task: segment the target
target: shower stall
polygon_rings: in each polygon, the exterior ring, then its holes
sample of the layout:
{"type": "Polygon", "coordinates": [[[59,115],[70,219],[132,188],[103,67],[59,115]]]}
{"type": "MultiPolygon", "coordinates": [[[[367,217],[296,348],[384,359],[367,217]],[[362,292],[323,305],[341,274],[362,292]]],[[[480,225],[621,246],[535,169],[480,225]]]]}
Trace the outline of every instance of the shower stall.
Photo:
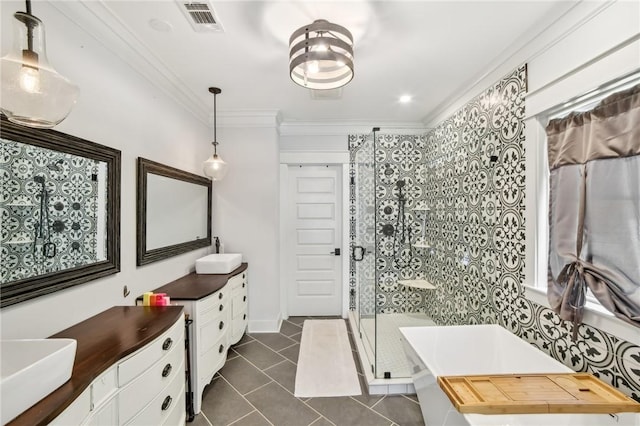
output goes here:
{"type": "Polygon", "coordinates": [[[430,259],[436,252],[431,243],[435,230],[429,221],[430,208],[427,197],[428,169],[425,159],[426,136],[422,134],[410,135],[388,134],[375,127],[370,135],[353,135],[349,137],[350,160],[350,321],[358,342],[363,367],[371,384],[400,383],[410,381],[411,372],[401,345],[399,327],[435,325],[430,316],[427,307],[434,288],[430,283],[430,259]]]}

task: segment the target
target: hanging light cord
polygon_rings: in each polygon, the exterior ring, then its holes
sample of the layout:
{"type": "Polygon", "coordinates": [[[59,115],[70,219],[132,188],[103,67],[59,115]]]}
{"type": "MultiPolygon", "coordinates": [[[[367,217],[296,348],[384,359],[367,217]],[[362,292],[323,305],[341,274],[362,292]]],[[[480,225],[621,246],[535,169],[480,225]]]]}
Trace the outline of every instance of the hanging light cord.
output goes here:
{"type": "Polygon", "coordinates": [[[214,148],[214,156],[218,155],[217,154],[217,143],[218,145],[217,138],[217,126],[216,119],[217,111],[216,113],[217,108],[216,103],[217,94],[215,92],[214,94],[214,114],[213,118],[214,132],[214,140],[212,144],[213,144],[214,148]]]}
{"type": "Polygon", "coordinates": [[[217,95],[222,91],[218,88],[214,87],[210,87],[208,91],[214,95],[213,111],[214,110],[213,120],[214,132],[214,139],[212,143],[214,147],[214,157],[217,157],[217,144],[218,146],[217,137],[217,125],[216,121],[217,111],[217,95]]]}
{"type": "MultiPolygon", "coordinates": [[[[28,51],[32,52],[33,50],[33,23],[30,21],[26,21],[28,22],[24,22],[27,28],[27,39],[28,51]]],[[[33,17],[32,13],[31,0],[25,0],[26,6],[26,14],[33,17]]]]}

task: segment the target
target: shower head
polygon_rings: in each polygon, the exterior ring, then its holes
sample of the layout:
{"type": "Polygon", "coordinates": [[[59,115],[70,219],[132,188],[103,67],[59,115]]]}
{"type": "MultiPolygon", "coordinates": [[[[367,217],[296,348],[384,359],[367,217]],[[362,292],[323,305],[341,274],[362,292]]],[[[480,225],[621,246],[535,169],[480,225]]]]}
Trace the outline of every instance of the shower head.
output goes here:
{"type": "Polygon", "coordinates": [[[399,180],[396,182],[396,186],[399,188],[403,188],[405,185],[405,181],[403,180],[399,180]]]}
{"type": "Polygon", "coordinates": [[[43,176],[34,176],[34,181],[38,183],[43,184],[45,183],[45,180],[43,176]]]}

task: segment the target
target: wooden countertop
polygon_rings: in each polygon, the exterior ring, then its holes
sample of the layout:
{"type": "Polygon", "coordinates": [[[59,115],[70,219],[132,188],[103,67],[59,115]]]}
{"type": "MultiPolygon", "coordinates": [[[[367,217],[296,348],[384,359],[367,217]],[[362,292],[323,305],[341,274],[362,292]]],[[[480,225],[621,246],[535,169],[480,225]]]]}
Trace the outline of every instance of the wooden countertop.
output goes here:
{"type": "MultiPolygon", "coordinates": [[[[243,272],[247,269],[248,263],[243,263],[229,274],[197,274],[194,272],[182,277],[154,290],[154,293],[165,293],[173,300],[199,300],[212,294],[224,287],[230,278],[243,272]]],[[[142,296],[137,298],[142,301],[142,296]]]]}
{"type": "Polygon", "coordinates": [[[9,425],[45,425],[52,421],[67,407],[102,373],[121,359],[151,342],[167,330],[181,317],[183,308],[179,306],[149,307],[126,306],[116,306],[54,335],[50,338],[71,338],[77,340],[77,349],[71,379],[62,386],[14,419],[9,425]]]}

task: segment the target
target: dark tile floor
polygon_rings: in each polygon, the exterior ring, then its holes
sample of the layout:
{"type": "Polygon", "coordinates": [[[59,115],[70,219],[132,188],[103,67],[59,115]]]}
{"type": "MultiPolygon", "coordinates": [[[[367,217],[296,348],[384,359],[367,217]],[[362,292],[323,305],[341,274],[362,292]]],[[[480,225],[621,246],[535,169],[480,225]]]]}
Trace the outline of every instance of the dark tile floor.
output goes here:
{"type": "Polygon", "coordinates": [[[353,397],[310,398],[294,398],[295,377],[303,322],[308,317],[291,317],[283,322],[279,333],[245,335],[242,340],[229,351],[227,363],[204,390],[202,410],[190,426],[260,426],[264,425],[283,426],[323,426],[327,425],[346,426],[424,426],[422,415],[415,397],[398,395],[376,396],[368,395],[351,332],[349,336],[364,395],[353,397]]]}

